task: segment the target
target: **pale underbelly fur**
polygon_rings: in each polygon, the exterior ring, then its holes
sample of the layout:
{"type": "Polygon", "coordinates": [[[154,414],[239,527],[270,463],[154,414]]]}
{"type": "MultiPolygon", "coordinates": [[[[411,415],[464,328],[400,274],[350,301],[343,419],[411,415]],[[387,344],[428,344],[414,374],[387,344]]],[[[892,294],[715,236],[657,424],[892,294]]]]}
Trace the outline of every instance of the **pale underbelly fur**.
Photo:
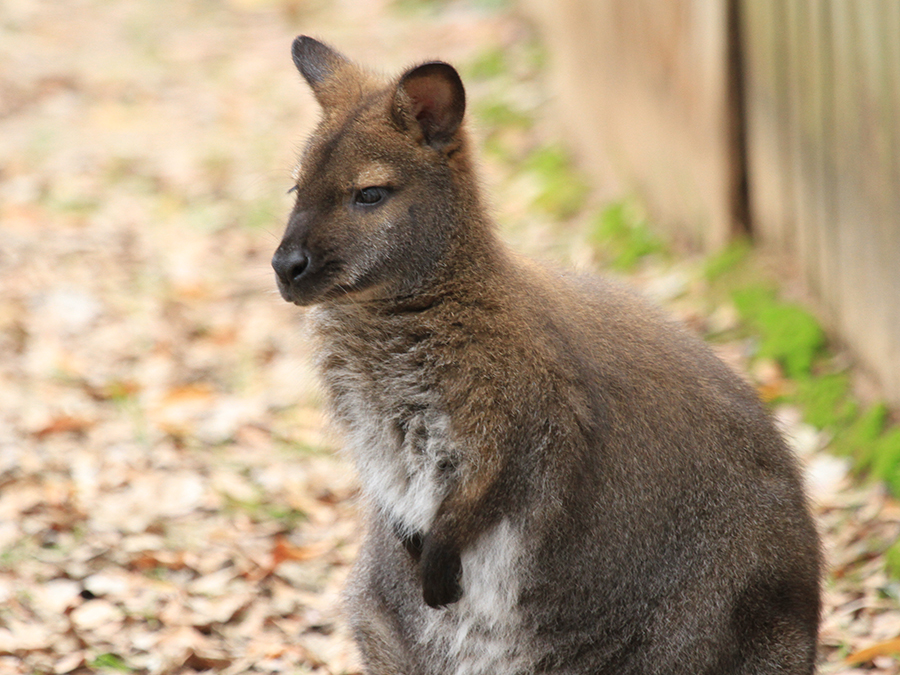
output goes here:
{"type": "Polygon", "coordinates": [[[427,610],[428,619],[419,637],[420,641],[447,656],[448,675],[511,675],[525,670],[526,660],[520,627],[521,618],[517,609],[517,602],[523,568],[521,533],[508,518],[483,534],[474,545],[462,554],[463,580],[463,596],[459,602],[440,610],[427,610]]]}
{"type": "MultiPolygon", "coordinates": [[[[425,618],[417,637],[419,643],[446,665],[441,675],[511,675],[522,671],[525,664],[517,604],[524,564],[521,530],[511,520],[504,519],[481,535],[461,556],[463,596],[460,601],[440,609],[425,608],[425,618]]],[[[448,420],[445,416],[426,413],[409,421],[409,428],[425,428],[428,432],[418,435],[409,434],[399,445],[390,444],[390,432],[384,427],[374,434],[371,426],[366,433],[350,436],[350,448],[359,470],[363,490],[373,505],[394,524],[411,533],[428,531],[445,494],[439,467],[441,460],[452,454],[448,420]]]]}

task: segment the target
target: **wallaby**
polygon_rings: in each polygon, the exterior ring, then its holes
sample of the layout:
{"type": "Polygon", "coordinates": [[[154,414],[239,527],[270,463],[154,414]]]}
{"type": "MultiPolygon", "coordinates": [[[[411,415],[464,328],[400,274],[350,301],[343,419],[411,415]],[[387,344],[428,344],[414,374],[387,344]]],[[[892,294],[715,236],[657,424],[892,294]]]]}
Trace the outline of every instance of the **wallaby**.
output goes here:
{"type": "Polygon", "coordinates": [[[280,293],[289,302],[308,307],[318,364],[334,417],[359,471],[368,531],[346,593],[349,618],[369,674],[427,675],[599,674],[672,675],[808,674],[814,671],[820,602],[820,548],[794,459],[753,391],[703,344],[627,289],[606,281],[561,273],[517,256],[503,245],[483,204],[464,125],[465,92],[457,71],[445,62],[426,62],[387,84],[319,41],[298,36],[292,58],[325,112],[303,153],[295,184],[296,202],[273,261],[280,293]]]}

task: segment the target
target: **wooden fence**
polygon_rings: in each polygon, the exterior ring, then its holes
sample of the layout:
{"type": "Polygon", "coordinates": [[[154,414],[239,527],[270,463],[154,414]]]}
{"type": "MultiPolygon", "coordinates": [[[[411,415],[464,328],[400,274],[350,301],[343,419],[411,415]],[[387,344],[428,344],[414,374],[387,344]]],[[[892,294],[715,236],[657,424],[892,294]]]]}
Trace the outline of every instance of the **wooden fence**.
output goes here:
{"type": "Polygon", "coordinates": [[[639,192],[660,224],[711,251],[739,232],[749,231],[756,242],[795,261],[826,322],[880,381],[887,397],[900,406],[900,0],[611,0],[524,0],[550,46],[564,131],[574,140],[585,164],[603,185],[639,192]]]}

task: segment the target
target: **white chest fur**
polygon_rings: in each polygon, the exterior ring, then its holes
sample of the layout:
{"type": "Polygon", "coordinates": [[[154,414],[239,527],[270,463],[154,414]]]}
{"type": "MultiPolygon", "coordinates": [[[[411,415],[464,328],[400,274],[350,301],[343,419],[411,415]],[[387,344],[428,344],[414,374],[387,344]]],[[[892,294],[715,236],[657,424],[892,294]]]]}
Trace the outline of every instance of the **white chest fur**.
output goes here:
{"type": "MultiPolygon", "coordinates": [[[[451,417],[443,411],[438,393],[424,384],[413,351],[390,349],[371,341],[364,343],[342,331],[332,332],[340,340],[321,356],[322,373],[331,395],[332,415],[344,432],[345,448],[350,452],[359,472],[362,489],[370,502],[394,525],[411,534],[428,532],[448,491],[463,472],[471,469],[466,443],[455,436],[451,417]]],[[[461,553],[463,598],[441,610],[423,606],[413,630],[429,661],[428,672],[452,675],[511,675],[527,670],[529,645],[522,644],[518,599],[527,558],[520,528],[507,518],[494,525],[461,553]]]]}
{"type": "Polygon", "coordinates": [[[318,326],[327,347],[319,353],[319,365],[331,399],[332,416],[345,435],[345,449],[350,453],[359,473],[362,488],[368,499],[394,524],[410,534],[428,530],[447,491],[453,468],[458,466],[459,451],[454,446],[449,416],[442,412],[437,393],[422,383],[421,368],[415,346],[385,338],[385,331],[365,326],[347,331],[342,312],[313,311],[313,325],[318,326]]]}
{"type": "Polygon", "coordinates": [[[520,616],[517,610],[517,603],[525,561],[519,529],[508,520],[504,520],[479,538],[474,546],[464,552],[462,557],[463,579],[463,597],[459,602],[440,610],[429,610],[427,623],[419,639],[446,655],[446,672],[456,675],[510,675],[527,670],[528,660],[527,645],[521,645],[520,616]]]}
{"type": "Polygon", "coordinates": [[[387,416],[379,420],[370,419],[356,424],[348,442],[359,472],[362,485],[369,499],[407,533],[424,532],[429,529],[448,488],[447,474],[454,455],[447,415],[427,410],[404,416],[387,416]]]}
{"type": "Polygon", "coordinates": [[[333,416],[345,433],[345,449],[350,453],[359,473],[362,489],[369,501],[406,534],[422,533],[428,530],[449,487],[453,469],[459,464],[459,452],[454,443],[449,417],[439,410],[435,395],[414,382],[405,382],[401,376],[378,387],[363,373],[349,365],[345,368],[333,369],[326,373],[326,381],[331,385],[333,416]]]}

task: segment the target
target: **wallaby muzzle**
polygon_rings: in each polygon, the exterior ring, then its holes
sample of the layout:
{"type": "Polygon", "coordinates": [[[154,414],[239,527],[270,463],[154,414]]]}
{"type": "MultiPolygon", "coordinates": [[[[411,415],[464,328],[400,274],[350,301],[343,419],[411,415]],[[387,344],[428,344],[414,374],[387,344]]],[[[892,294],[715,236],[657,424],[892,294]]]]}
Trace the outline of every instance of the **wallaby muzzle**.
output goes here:
{"type": "Polygon", "coordinates": [[[276,275],[278,288],[284,300],[298,304],[304,304],[304,289],[314,283],[311,278],[315,273],[321,262],[321,255],[316,255],[311,249],[309,240],[310,228],[313,217],[309,210],[296,207],[290,217],[287,229],[272,259],[271,263],[276,275]]]}
{"type": "Polygon", "coordinates": [[[279,291],[285,300],[290,302],[295,300],[295,287],[300,284],[305,274],[310,268],[310,255],[303,247],[287,245],[283,242],[276,251],[272,259],[272,266],[276,274],[279,291]]]}

